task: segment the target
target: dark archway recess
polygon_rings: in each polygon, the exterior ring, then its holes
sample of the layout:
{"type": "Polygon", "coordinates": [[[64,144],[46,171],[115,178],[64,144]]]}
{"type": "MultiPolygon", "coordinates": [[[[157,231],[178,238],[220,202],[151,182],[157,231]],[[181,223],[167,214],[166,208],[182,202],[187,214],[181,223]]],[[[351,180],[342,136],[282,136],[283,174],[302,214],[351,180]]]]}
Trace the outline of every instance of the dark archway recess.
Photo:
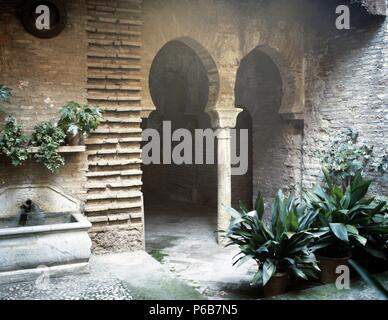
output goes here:
{"type": "Polygon", "coordinates": [[[31,34],[36,37],[45,39],[52,38],[57,36],[63,31],[66,26],[67,20],[67,15],[65,3],[61,0],[27,0],[22,3],[19,11],[19,15],[23,25],[27,31],[31,34]],[[36,20],[39,16],[39,13],[36,13],[36,8],[41,5],[48,6],[50,13],[50,25],[49,29],[45,29],[39,30],[36,26],[36,20]]]}
{"type": "MultiPolygon", "coordinates": [[[[171,121],[173,131],[179,129],[188,129],[194,134],[194,129],[202,129],[211,128],[210,119],[206,112],[212,90],[209,85],[209,74],[203,62],[195,51],[185,43],[179,40],[168,42],[158,53],[153,62],[149,77],[150,92],[156,109],[145,123],[157,118],[159,122],[164,121],[171,121]]],[[[148,205],[159,201],[168,202],[180,201],[188,203],[217,207],[217,170],[216,165],[201,165],[191,164],[177,165],[173,164],[169,165],[162,164],[143,166],[143,188],[146,210],[148,205]],[[155,178],[159,182],[154,184],[155,178]]]]}
{"type": "MultiPolygon", "coordinates": [[[[217,164],[205,165],[191,163],[182,165],[170,164],[159,164],[143,165],[143,188],[146,230],[146,247],[149,252],[156,250],[164,250],[167,242],[174,236],[187,243],[199,237],[207,241],[216,242],[217,218],[217,164]]],[[[168,42],[158,53],[154,59],[150,70],[149,81],[150,94],[156,110],[150,114],[149,118],[143,120],[143,128],[150,127],[159,131],[163,140],[162,121],[171,121],[172,131],[179,129],[188,129],[194,137],[194,130],[211,128],[211,122],[206,110],[212,106],[218,94],[218,82],[213,80],[219,77],[210,57],[204,54],[205,50],[192,40],[184,38],[168,42]]],[[[179,142],[172,142],[172,148],[179,142]]],[[[161,158],[163,158],[163,150],[161,150],[161,158]]]]}
{"type": "Polygon", "coordinates": [[[244,177],[232,176],[233,203],[237,204],[239,200],[248,201],[249,206],[252,207],[253,200],[259,190],[268,199],[272,198],[283,184],[288,153],[287,146],[287,134],[288,126],[279,113],[282,103],[288,103],[283,98],[283,84],[280,71],[271,57],[259,49],[255,49],[242,60],[238,71],[235,90],[236,105],[245,109],[240,117],[237,126],[250,127],[250,136],[252,140],[248,141],[250,153],[251,169],[244,177]],[[252,194],[249,200],[249,193],[252,194]]]}

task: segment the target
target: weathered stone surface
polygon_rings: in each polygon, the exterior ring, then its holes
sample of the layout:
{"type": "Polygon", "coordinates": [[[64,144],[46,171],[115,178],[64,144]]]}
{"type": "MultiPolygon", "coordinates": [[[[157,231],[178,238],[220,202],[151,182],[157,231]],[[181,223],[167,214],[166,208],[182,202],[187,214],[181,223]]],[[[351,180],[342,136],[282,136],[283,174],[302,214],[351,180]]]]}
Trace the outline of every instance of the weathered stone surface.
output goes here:
{"type": "Polygon", "coordinates": [[[97,254],[103,254],[109,252],[119,252],[132,251],[136,250],[143,249],[143,226],[141,225],[137,226],[129,225],[126,229],[123,225],[121,228],[99,228],[98,232],[93,232],[93,229],[91,234],[91,238],[93,242],[93,252],[97,254]]]}
{"type": "Polygon", "coordinates": [[[87,265],[91,252],[91,241],[88,234],[91,224],[86,218],[79,214],[72,214],[75,222],[71,223],[48,225],[29,227],[7,228],[0,230],[0,282],[9,281],[13,278],[20,281],[20,276],[23,275],[28,278],[29,273],[34,273],[37,267],[44,266],[49,268],[61,266],[81,264],[87,265]]]}

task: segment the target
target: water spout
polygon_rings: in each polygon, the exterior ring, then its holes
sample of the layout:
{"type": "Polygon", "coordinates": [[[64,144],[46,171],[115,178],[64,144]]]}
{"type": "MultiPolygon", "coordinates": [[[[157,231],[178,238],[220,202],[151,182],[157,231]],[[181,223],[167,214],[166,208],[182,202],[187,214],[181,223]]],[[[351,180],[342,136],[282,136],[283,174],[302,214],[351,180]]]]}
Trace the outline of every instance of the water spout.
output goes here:
{"type": "Polygon", "coordinates": [[[26,226],[30,212],[31,213],[33,209],[33,204],[32,200],[28,199],[21,207],[22,211],[19,218],[19,226],[26,226]]]}

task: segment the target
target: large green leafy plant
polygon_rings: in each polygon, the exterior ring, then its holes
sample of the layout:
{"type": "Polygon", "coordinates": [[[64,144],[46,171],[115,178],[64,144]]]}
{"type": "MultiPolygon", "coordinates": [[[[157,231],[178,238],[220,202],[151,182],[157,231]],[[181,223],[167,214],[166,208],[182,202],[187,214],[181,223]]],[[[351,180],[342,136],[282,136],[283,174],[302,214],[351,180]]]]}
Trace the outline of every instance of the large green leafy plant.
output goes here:
{"type": "Polygon", "coordinates": [[[77,103],[73,101],[62,107],[60,112],[61,116],[58,125],[68,136],[72,137],[78,134],[84,135],[85,134],[89,134],[93,131],[97,129],[100,124],[102,120],[102,110],[97,107],[91,107],[87,105],[82,106],[77,103]]]}
{"type": "Polygon", "coordinates": [[[34,131],[32,135],[31,142],[33,146],[38,147],[38,152],[34,156],[37,162],[42,164],[47,167],[48,170],[52,172],[57,172],[59,168],[65,164],[64,158],[58,153],[58,149],[64,142],[65,134],[57,125],[52,122],[45,122],[35,126],[34,131]]]}
{"type": "Polygon", "coordinates": [[[9,103],[10,101],[11,95],[12,97],[11,89],[3,85],[0,85],[0,113],[3,113],[4,111],[3,104],[5,103],[9,103]]]}
{"type": "Polygon", "coordinates": [[[240,212],[232,208],[227,208],[232,217],[230,226],[225,235],[229,241],[227,246],[236,245],[240,248],[240,252],[234,264],[241,264],[251,259],[255,260],[258,265],[258,272],[254,275],[253,283],[257,283],[261,280],[264,287],[276,272],[286,272],[300,278],[306,279],[310,276],[315,277],[319,270],[315,256],[309,246],[318,235],[309,231],[309,227],[315,218],[316,213],[312,212],[305,213],[304,209],[292,195],[287,199],[280,190],[273,203],[272,210],[272,223],[268,224],[263,218],[264,214],[264,203],[263,198],[259,193],[255,205],[255,211],[249,212],[243,204],[241,204],[240,212]]]}
{"type": "Polygon", "coordinates": [[[368,241],[373,235],[385,236],[388,232],[388,225],[385,221],[387,216],[385,210],[386,203],[375,199],[366,197],[372,181],[363,178],[360,172],[356,173],[353,179],[348,186],[336,183],[330,176],[327,171],[324,171],[325,183],[323,187],[319,185],[312,191],[306,192],[305,197],[305,201],[307,205],[307,211],[317,216],[314,226],[320,229],[320,237],[313,247],[314,250],[319,250],[320,254],[330,257],[343,257],[349,255],[355,246],[360,246],[376,256],[382,256],[372,249],[368,241]]]}
{"type": "Polygon", "coordinates": [[[6,118],[4,127],[0,134],[0,153],[10,158],[12,165],[16,166],[20,166],[24,161],[28,160],[29,156],[28,147],[29,140],[27,136],[22,132],[22,125],[18,124],[16,118],[12,116],[6,118]]]}

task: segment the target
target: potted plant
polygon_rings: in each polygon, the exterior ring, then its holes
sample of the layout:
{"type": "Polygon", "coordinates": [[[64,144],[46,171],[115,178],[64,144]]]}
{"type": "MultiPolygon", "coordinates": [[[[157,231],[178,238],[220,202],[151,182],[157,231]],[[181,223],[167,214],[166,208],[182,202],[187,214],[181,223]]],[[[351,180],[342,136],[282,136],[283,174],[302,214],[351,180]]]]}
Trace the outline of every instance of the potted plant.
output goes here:
{"type": "Polygon", "coordinates": [[[253,279],[253,284],[262,281],[266,297],[285,293],[289,275],[304,279],[315,276],[320,271],[314,254],[308,245],[319,235],[309,231],[310,224],[314,221],[315,213],[311,212],[305,213],[304,209],[293,196],[286,198],[280,190],[272,206],[272,221],[270,225],[263,219],[264,213],[264,202],[260,193],[257,198],[254,211],[250,212],[241,204],[240,212],[231,208],[227,208],[232,217],[230,226],[226,232],[226,236],[229,241],[227,246],[235,245],[239,246],[240,252],[234,264],[241,264],[251,259],[257,262],[258,270],[253,279]]]}
{"type": "Polygon", "coordinates": [[[12,96],[11,89],[3,85],[0,85],[0,113],[3,113],[4,111],[2,103],[7,102],[5,103],[9,103],[11,96],[12,96]]]}
{"type": "Polygon", "coordinates": [[[87,105],[82,106],[76,102],[71,101],[66,105],[62,107],[60,112],[61,116],[58,125],[66,134],[66,141],[68,145],[79,145],[83,139],[85,135],[89,134],[93,131],[98,128],[102,120],[102,110],[97,107],[90,107],[87,105]]]}
{"type": "Polygon", "coordinates": [[[319,184],[313,191],[305,193],[305,201],[307,205],[307,210],[312,214],[317,214],[317,219],[313,226],[319,228],[320,236],[312,247],[313,250],[317,250],[317,256],[322,270],[321,275],[321,281],[324,283],[334,283],[337,277],[336,270],[338,266],[347,264],[356,245],[367,249],[368,237],[368,233],[375,231],[384,234],[388,234],[388,224],[384,225],[378,220],[385,206],[385,202],[376,202],[374,198],[366,198],[372,180],[367,180],[362,177],[361,172],[357,173],[348,186],[346,186],[342,183],[335,183],[331,178],[325,169],[324,173],[326,185],[322,188],[319,184]]]}
{"type": "Polygon", "coordinates": [[[64,165],[64,158],[58,153],[58,149],[64,142],[66,136],[64,132],[53,122],[45,122],[39,124],[35,126],[34,131],[31,138],[31,143],[33,147],[38,147],[38,152],[34,156],[37,162],[42,164],[47,167],[48,170],[54,173],[62,166],[64,165]]]}
{"type": "Polygon", "coordinates": [[[16,118],[12,116],[6,118],[4,127],[0,134],[0,153],[10,158],[12,165],[16,166],[20,166],[24,161],[28,160],[29,156],[28,147],[29,140],[27,136],[23,134],[21,125],[18,124],[16,118]]]}

